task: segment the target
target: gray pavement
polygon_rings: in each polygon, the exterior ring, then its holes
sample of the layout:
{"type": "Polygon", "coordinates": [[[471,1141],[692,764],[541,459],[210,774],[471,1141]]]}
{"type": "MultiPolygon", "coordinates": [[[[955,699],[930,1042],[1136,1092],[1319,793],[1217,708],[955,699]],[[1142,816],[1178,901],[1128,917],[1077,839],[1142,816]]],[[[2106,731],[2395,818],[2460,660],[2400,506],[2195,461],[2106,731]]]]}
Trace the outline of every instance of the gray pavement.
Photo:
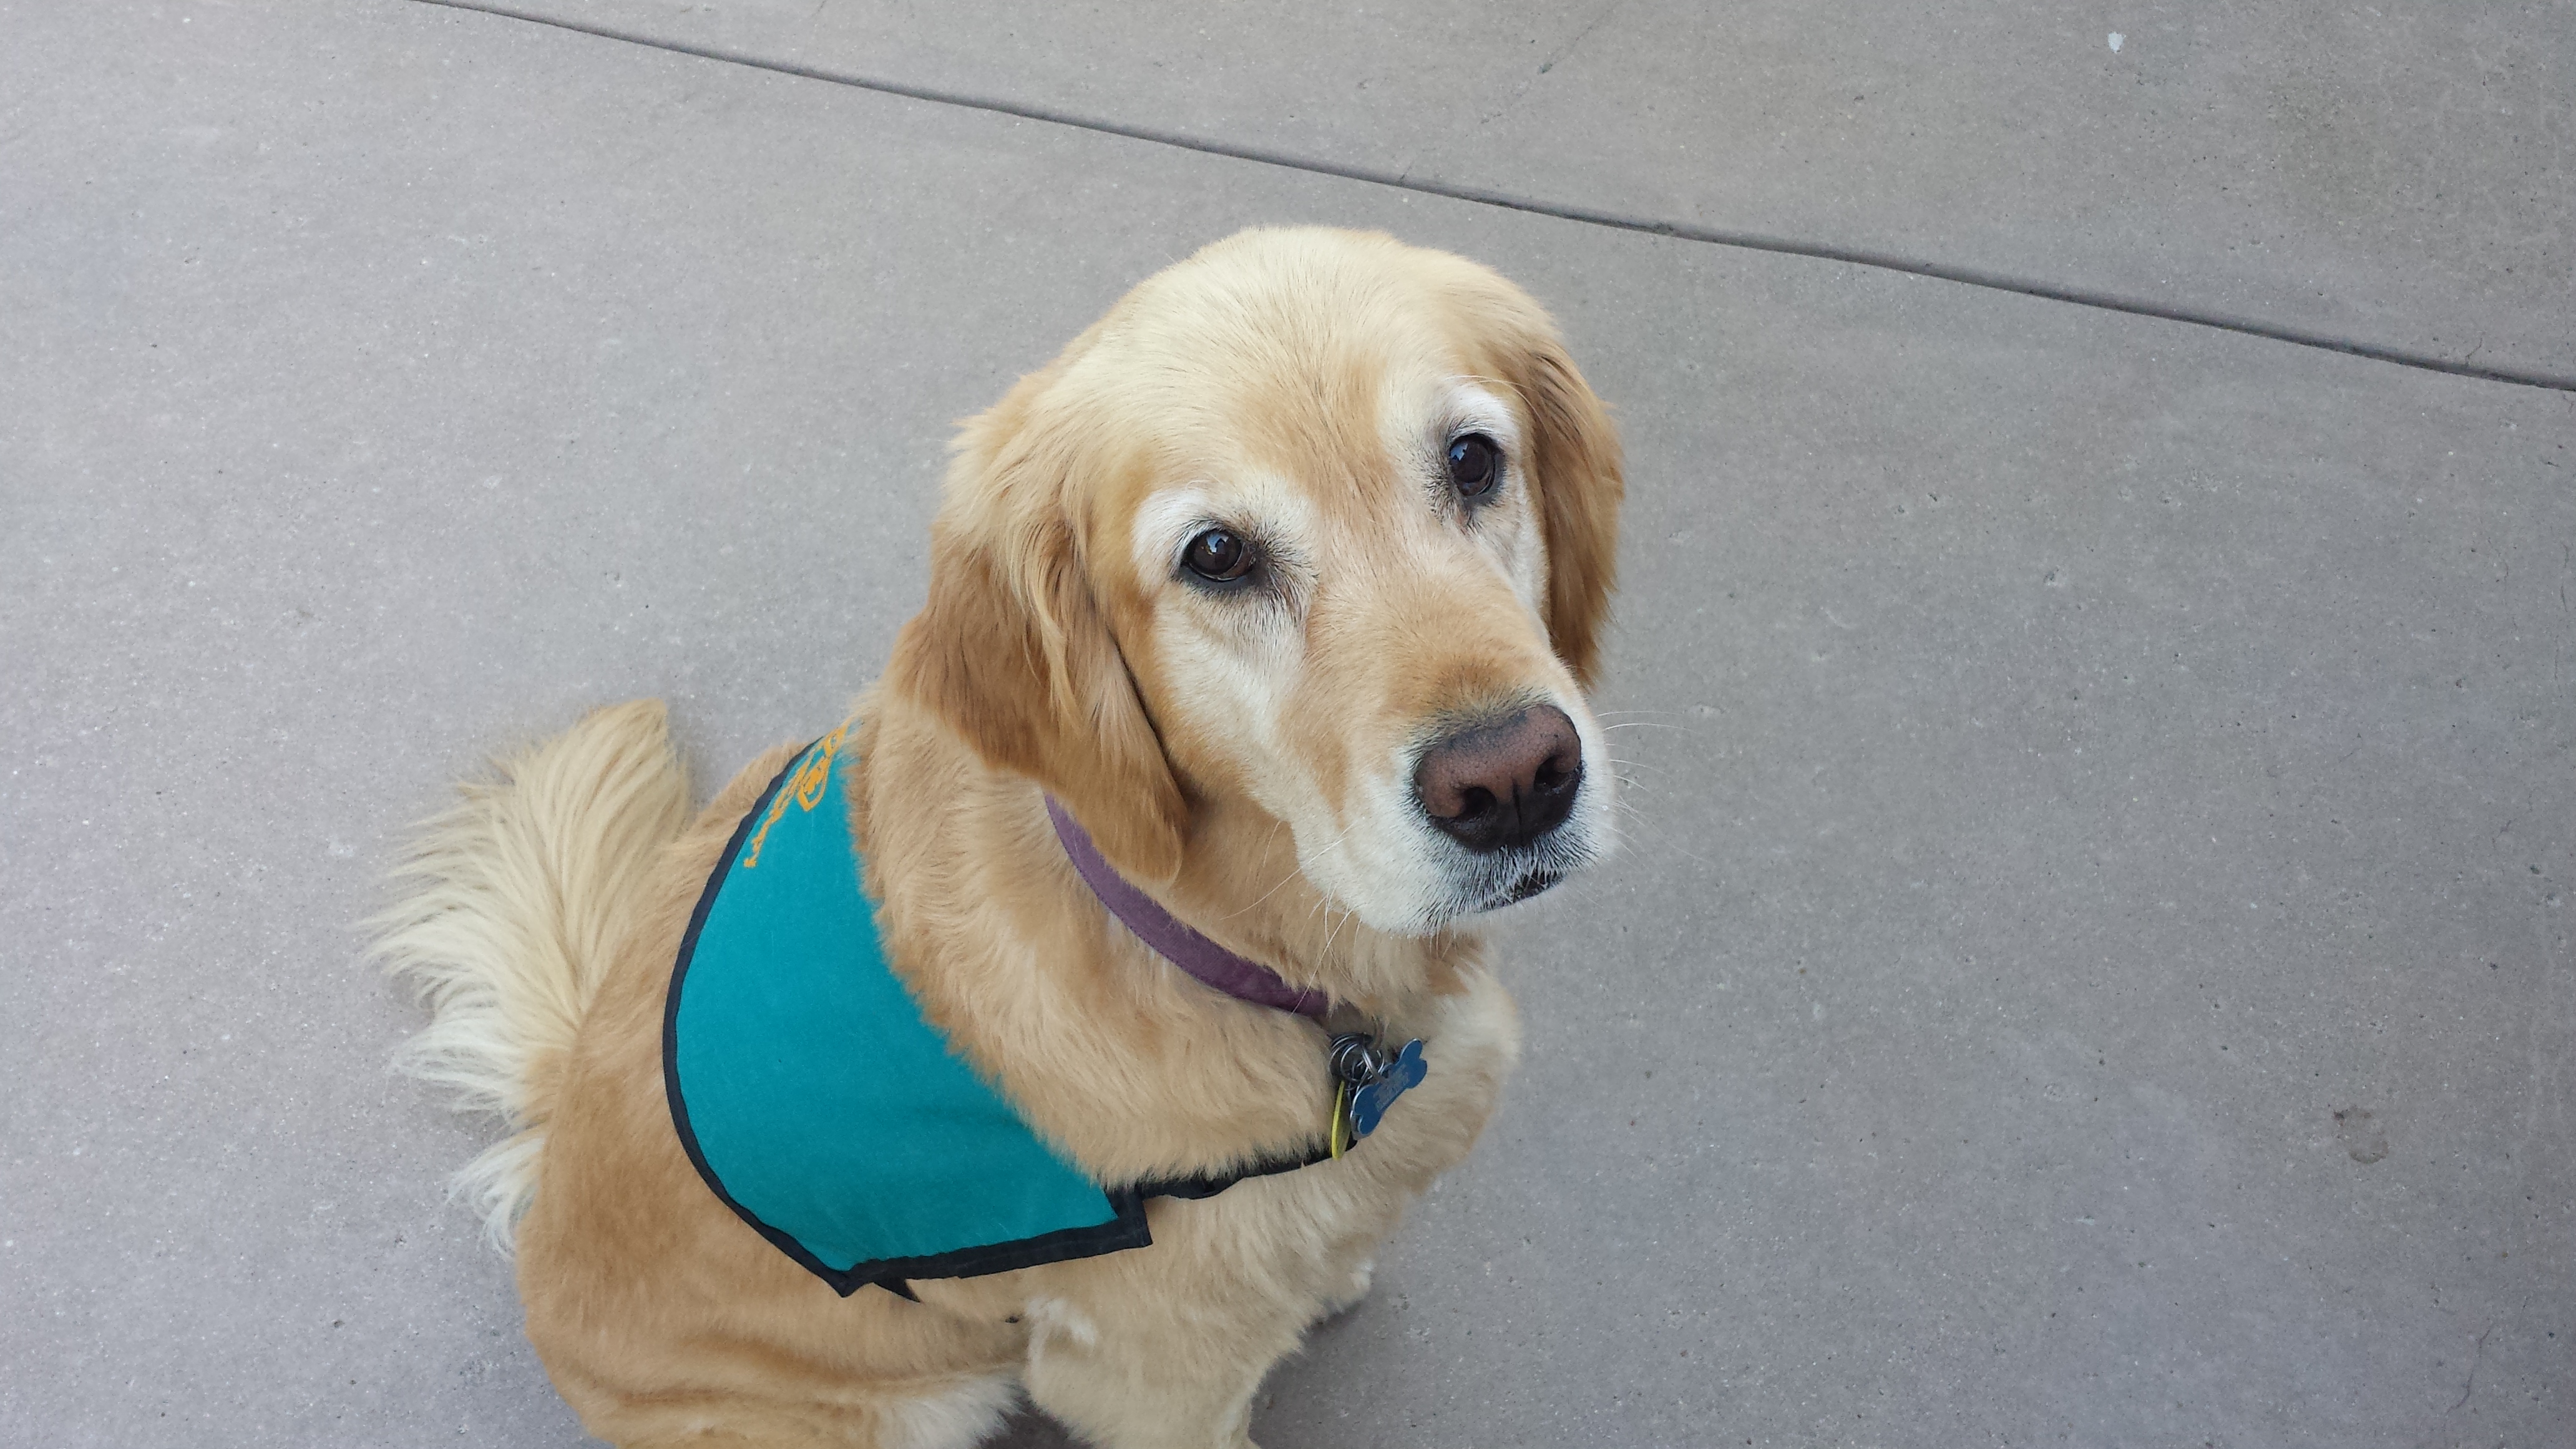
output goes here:
{"type": "Polygon", "coordinates": [[[1365,0],[1142,0],[1045,7],[971,0],[934,5],[796,0],[460,0],[769,61],[1025,106],[1318,163],[1793,244],[1842,249],[2576,381],[2576,185],[2576,7],[2563,0],[2426,0],[2368,5],[2301,0],[2235,5],[2143,0],[2074,8],[2025,0],[1934,6],[1910,0],[1626,0],[1370,3],[1365,0]]]}
{"type": "MultiPolygon", "coordinates": [[[[1628,433],[1633,499],[1608,687],[1636,809],[1627,853],[1511,941],[1531,1055],[1483,1149],[1408,1220],[1368,1301],[1272,1378],[1255,1430],[1266,1445],[2550,1445],[2576,1444],[2576,923],[2576,398],[1878,270],[1621,233],[391,0],[299,7],[0,4],[0,866],[0,1444],[135,1446],[581,1442],[521,1339],[508,1274],[440,1184],[486,1137],[382,1067],[418,1015],[352,957],[398,832],[484,754],[625,696],[666,695],[703,781],[838,710],[920,596],[923,532],[944,434],[1156,265],[1246,224],[1293,219],[1379,227],[1493,262],[1551,304],[1628,433]]],[[[2419,276],[2403,187],[2362,227],[2279,212],[2265,265],[2319,268],[2322,313],[2440,329],[2503,317],[2540,360],[2571,334],[2568,291],[2419,276]]],[[[2528,20],[2507,71],[2567,73],[2562,6],[2410,20],[2413,47],[2332,53],[2387,97],[2441,89],[2448,57],[2528,20]]],[[[1962,156],[1964,240],[2054,251],[2074,281],[2126,287],[2116,214],[2089,251],[2018,215],[2003,161],[1962,156]]],[[[1674,45],[1669,64],[1787,94],[1855,41],[1817,8],[1777,6],[1756,61],[1674,45]]],[[[1205,94],[1157,78],[1181,40],[1049,45],[1021,30],[1103,110],[1205,94]]],[[[2527,159],[2391,123],[2346,158],[2502,195],[2527,159]]],[[[1254,134],[1304,105],[1288,82],[1182,120],[1254,134]]],[[[2176,278],[2232,276],[2198,219],[2167,217],[2176,278]]],[[[2519,223],[2566,268],[2563,179],[2519,223]]],[[[1401,108],[1307,138],[1379,146],[1401,108]]],[[[2567,101],[2519,96],[2535,135],[2567,135],[2567,101]]],[[[1906,145],[1838,142],[1857,170],[1905,163],[1906,145]]],[[[1239,19],[1211,20],[1207,56],[1242,65],[1239,19]]],[[[965,48],[928,13],[878,28],[965,48]]],[[[1673,162],[1667,194],[1726,183],[1673,162]]]]}

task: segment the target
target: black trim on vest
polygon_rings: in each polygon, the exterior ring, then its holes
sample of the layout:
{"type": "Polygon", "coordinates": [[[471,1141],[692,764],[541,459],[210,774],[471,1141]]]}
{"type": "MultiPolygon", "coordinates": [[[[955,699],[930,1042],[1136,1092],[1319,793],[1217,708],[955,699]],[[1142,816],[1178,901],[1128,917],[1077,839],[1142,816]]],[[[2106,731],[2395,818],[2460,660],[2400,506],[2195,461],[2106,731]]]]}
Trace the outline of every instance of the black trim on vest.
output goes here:
{"type": "Polygon", "coordinates": [[[1129,1190],[1143,1198],[1163,1197],[1181,1200],[1198,1200],[1212,1197],[1245,1180],[1282,1174],[1330,1160],[1329,1148],[1311,1145],[1302,1154],[1285,1157],[1265,1157],[1240,1170],[1225,1174],[1150,1180],[1139,1183],[1129,1190]]]}
{"type": "Polygon", "coordinates": [[[677,1069],[678,1013],[682,986],[703,926],[750,832],[797,765],[811,752],[818,740],[797,751],[770,782],[737,825],[698,899],[682,940],[665,997],[662,1058],[666,1097],[679,1140],[698,1175],[722,1202],[767,1241],[845,1297],[872,1283],[916,1303],[910,1280],[975,1277],[1151,1245],[1143,1201],[1154,1196],[1193,1201],[1211,1197],[1248,1178],[1280,1174],[1326,1160],[1330,1153],[1311,1148],[1302,1156],[1260,1159],[1245,1169],[1228,1174],[1157,1180],[1103,1190],[1117,1216],[1107,1223],[1059,1230],[1025,1239],[920,1257],[867,1261],[839,1271],[821,1262],[799,1240],[759,1218],[728,1192],[704,1156],[689,1119],[677,1069]]]}

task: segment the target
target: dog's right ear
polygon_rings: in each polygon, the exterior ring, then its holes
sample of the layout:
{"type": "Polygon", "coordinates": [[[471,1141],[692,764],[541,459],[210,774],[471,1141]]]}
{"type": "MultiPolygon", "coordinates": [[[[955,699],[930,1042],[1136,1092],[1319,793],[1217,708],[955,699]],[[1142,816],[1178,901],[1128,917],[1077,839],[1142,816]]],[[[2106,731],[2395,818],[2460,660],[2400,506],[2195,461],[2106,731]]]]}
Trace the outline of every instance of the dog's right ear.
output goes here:
{"type": "Polygon", "coordinates": [[[1188,807],[1113,633],[1096,601],[1067,507],[1069,459],[1012,434],[1026,414],[1025,388],[968,425],[952,467],[946,505],[934,529],[928,604],[902,629],[886,677],[887,686],[932,709],[990,765],[1029,777],[1057,798],[1092,837],[1101,854],[1131,879],[1161,884],[1179,872],[1188,807]]]}

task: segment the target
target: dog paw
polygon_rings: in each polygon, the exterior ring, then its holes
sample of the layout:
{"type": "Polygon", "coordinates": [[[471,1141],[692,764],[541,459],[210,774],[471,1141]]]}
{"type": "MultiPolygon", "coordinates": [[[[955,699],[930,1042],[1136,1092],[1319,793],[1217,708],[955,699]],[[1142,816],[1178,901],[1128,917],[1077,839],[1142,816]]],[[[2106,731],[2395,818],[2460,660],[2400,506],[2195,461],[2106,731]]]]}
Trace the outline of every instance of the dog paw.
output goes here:
{"type": "Polygon", "coordinates": [[[1366,1299],[1373,1284],[1374,1258],[1363,1261],[1352,1271],[1341,1292],[1327,1300],[1319,1320],[1329,1320],[1350,1312],[1366,1299]]]}

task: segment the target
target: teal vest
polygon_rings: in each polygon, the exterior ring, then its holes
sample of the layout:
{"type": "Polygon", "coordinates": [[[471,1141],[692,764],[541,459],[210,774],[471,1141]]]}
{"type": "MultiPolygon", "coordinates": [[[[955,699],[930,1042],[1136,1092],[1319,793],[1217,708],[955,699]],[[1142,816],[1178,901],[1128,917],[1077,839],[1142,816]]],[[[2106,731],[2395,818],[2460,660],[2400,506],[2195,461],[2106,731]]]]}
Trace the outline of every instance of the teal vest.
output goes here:
{"type": "Polygon", "coordinates": [[[910,1297],[905,1280],[979,1275],[1148,1245],[1143,1195],[1199,1196],[1222,1185],[1197,1183],[1105,1189],[1049,1146],[925,1019],[886,961],[850,829],[843,746],[853,726],[846,723],[794,758],[739,826],[705,886],[680,948],[665,1007],[665,1085],[679,1138],[707,1184],[756,1231],[845,1296],[871,1281],[910,1297]]]}

